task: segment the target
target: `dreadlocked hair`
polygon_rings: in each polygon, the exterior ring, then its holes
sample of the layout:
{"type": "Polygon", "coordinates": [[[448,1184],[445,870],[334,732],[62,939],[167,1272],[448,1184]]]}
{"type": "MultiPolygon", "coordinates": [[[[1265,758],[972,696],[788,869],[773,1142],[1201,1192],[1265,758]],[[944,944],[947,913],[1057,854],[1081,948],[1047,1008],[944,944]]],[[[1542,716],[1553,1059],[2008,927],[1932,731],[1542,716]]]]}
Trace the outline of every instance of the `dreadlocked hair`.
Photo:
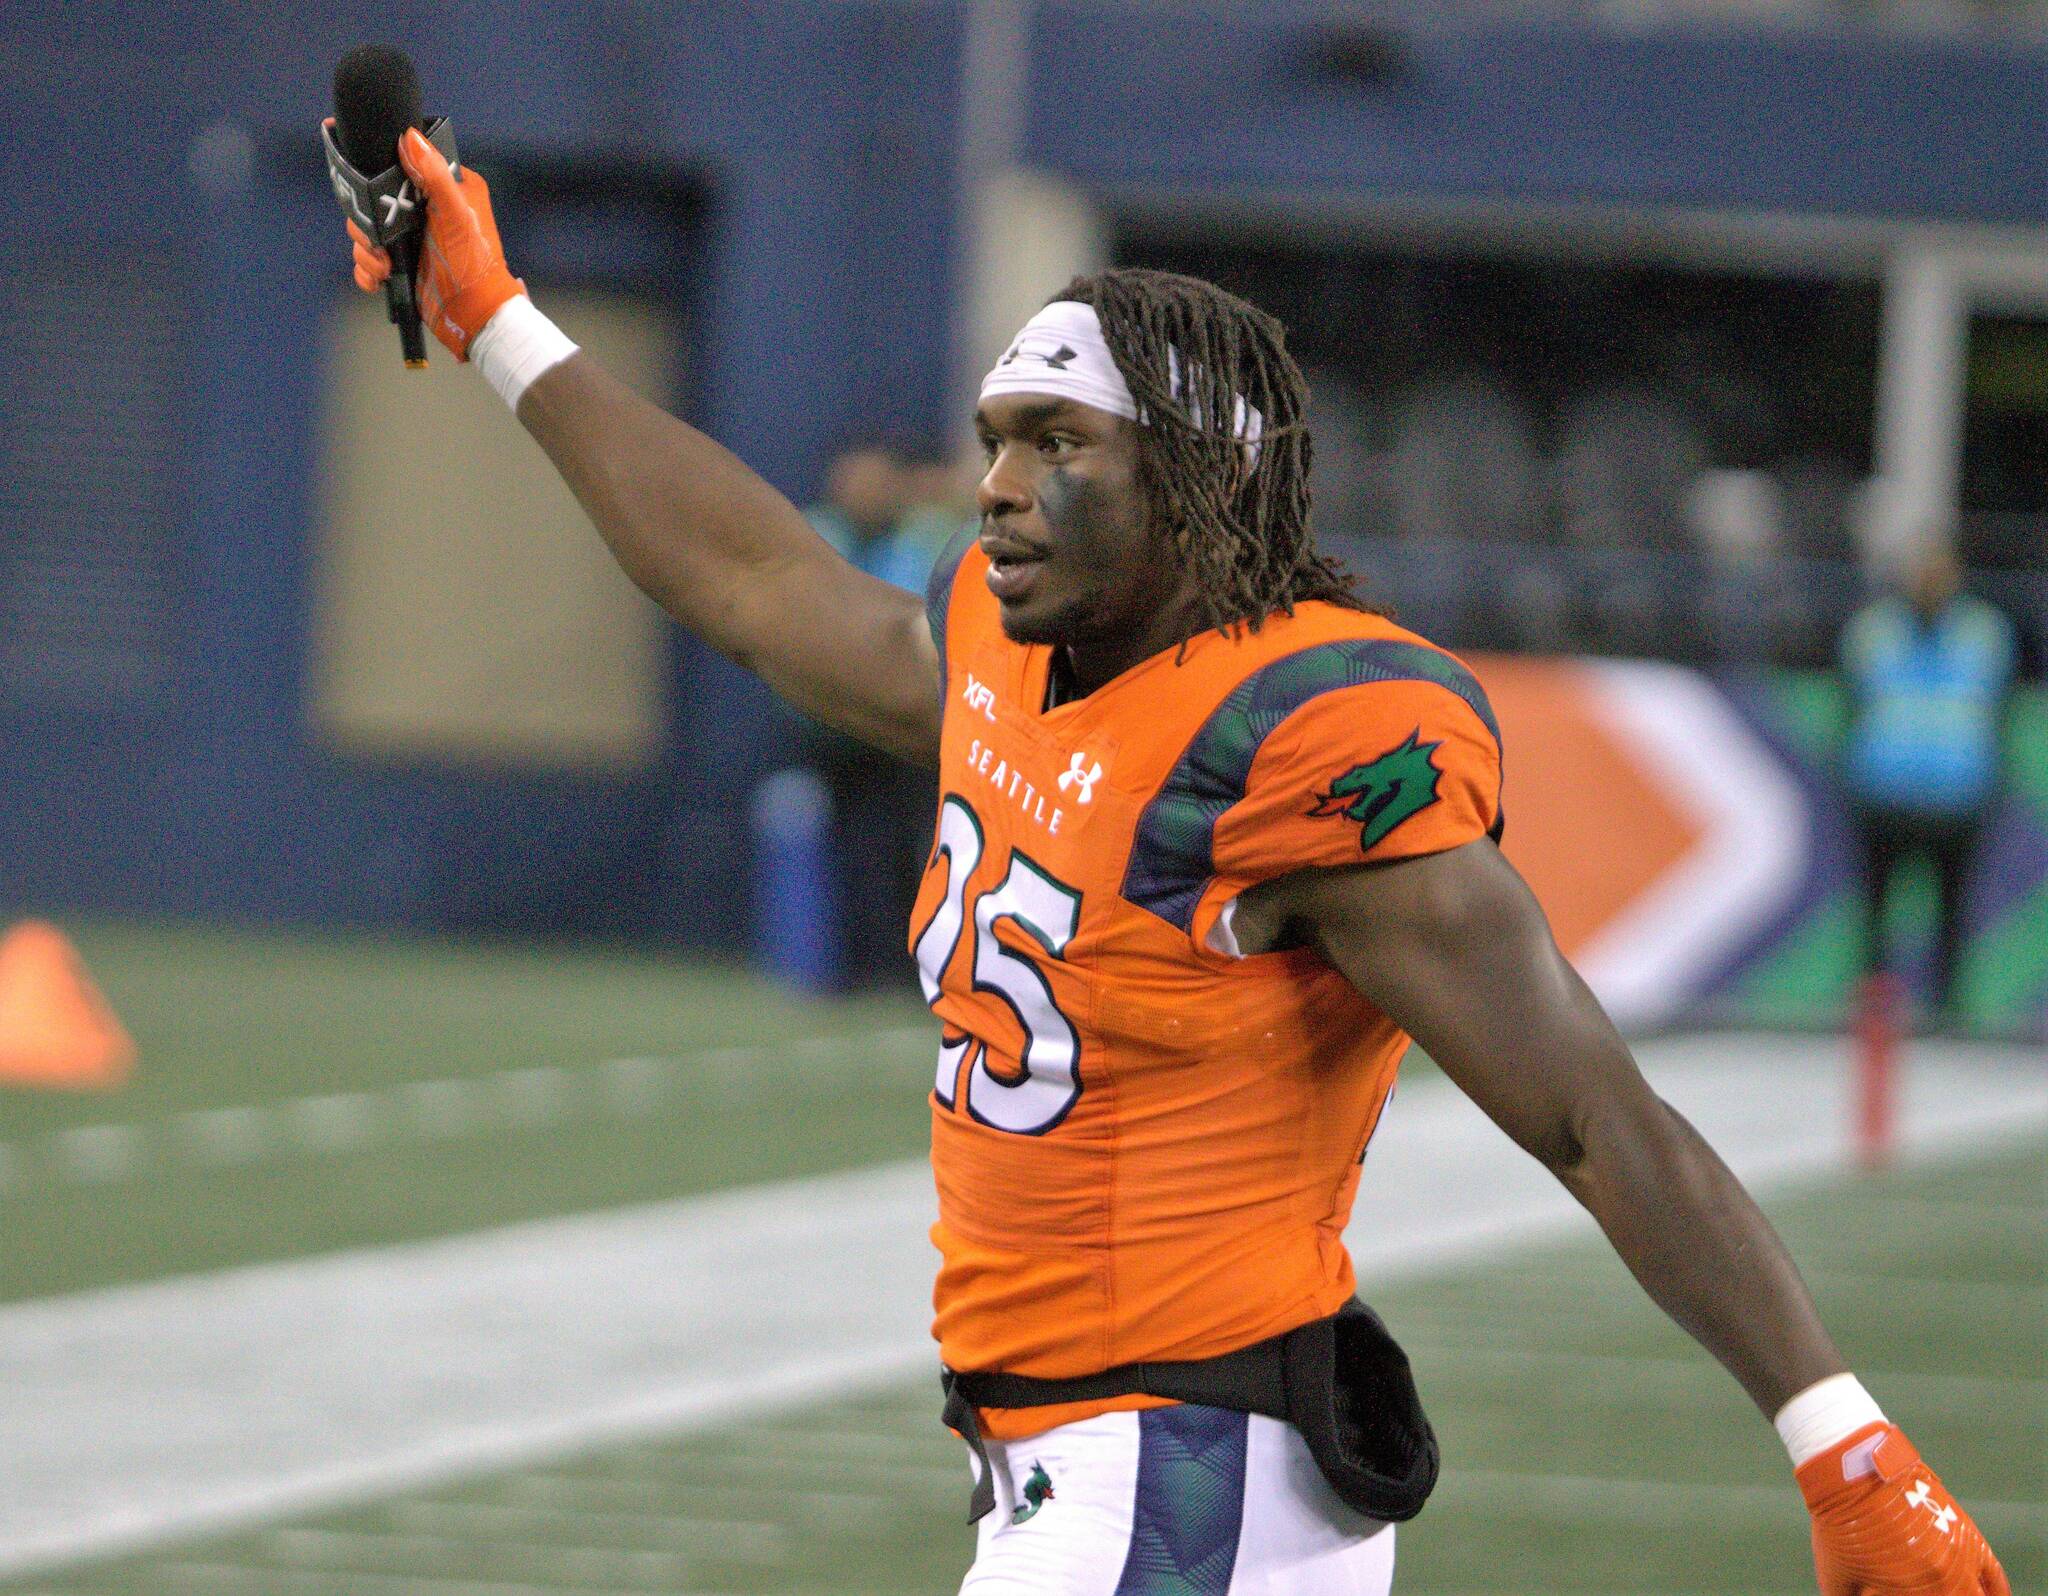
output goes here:
{"type": "Polygon", "coordinates": [[[1109,350],[1145,421],[1137,430],[1140,479],[1148,501],[1163,519],[1183,560],[1196,572],[1208,620],[1220,630],[1241,622],[1256,631],[1265,617],[1311,599],[1367,610],[1342,563],[1315,550],[1310,527],[1310,438],[1305,419],[1309,390],[1285,343],[1285,330],[1276,319],[1206,280],[1150,269],[1116,268],[1077,278],[1053,298],[1093,306],[1109,350]],[[1237,432],[1240,399],[1263,418],[1254,462],[1237,432]]]}

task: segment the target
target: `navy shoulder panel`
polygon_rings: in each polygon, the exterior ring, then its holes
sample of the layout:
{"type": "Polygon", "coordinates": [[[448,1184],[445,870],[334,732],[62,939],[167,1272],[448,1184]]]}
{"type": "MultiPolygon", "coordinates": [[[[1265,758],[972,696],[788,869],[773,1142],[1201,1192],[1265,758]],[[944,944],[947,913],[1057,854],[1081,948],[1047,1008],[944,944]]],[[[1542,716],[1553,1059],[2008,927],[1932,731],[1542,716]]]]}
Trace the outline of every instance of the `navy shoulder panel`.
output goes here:
{"type": "Polygon", "coordinates": [[[1297,710],[1325,692],[1392,679],[1436,682],[1467,702],[1499,743],[1499,727],[1479,682],[1455,659],[1427,645],[1395,639],[1359,639],[1320,644],[1269,663],[1242,681],[1206,720],[1140,817],[1122,891],[1122,897],[1189,932],[1197,902],[1213,874],[1213,833],[1218,818],[1244,797],[1252,765],[1266,737],[1297,710]]]}
{"type": "Polygon", "coordinates": [[[946,661],[946,621],[953,584],[965,555],[978,536],[978,526],[970,523],[951,539],[937,557],[927,580],[926,595],[927,622],[938,653],[943,678],[946,661]]]}

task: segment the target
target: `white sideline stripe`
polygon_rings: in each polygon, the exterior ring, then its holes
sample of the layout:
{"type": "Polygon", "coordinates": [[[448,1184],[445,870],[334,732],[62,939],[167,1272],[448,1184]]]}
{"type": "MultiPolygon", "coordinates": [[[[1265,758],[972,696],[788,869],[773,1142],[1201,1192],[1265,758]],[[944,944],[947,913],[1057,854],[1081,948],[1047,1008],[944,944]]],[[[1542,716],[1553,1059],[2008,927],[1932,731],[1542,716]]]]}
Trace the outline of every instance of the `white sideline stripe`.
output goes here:
{"type": "MultiPolygon", "coordinates": [[[[920,1162],[535,1223],[428,1242],[167,1280],[0,1307],[0,1577],[16,1576],[392,1494],[933,1373],[927,1314],[934,1259],[924,1235],[934,1207],[929,1170],[920,1162]]],[[[1445,1082],[1425,1079],[1402,1092],[1369,1156],[1349,1242],[1368,1296],[1376,1280],[1427,1273],[1529,1241],[1595,1232],[1570,1198],[1445,1082]]],[[[1716,1036],[1658,1041],[1639,1050],[1654,1082],[1750,1182],[1828,1174],[1845,1160],[1844,1043],[1826,1040],[1716,1036]]],[[[1956,1046],[1920,1046],[1899,1103],[1902,1151],[1920,1158],[2037,1135],[2048,1122],[2048,1084],[2033,1054],[1956,1046]]]]}
{"type": "MultiPolygon", "coordinates": [[[[607,1442],[701,1426],[931,1371],[935,1362],[925,1323],[930,1269],[919,1260],[917,1291],[891,1293],[916,1303],[915,1313],[877,1316],[900,1321],[886,1344],[820,1354],[793,1345],[802,1321],[781,1318],[779,1297],[744,1303],[727,1347],[680,1348],[654,1324],[645,1325],[643,1369],[589,1368],[567,1377],[538,1341],[496,1371],[484,1387],[421,1417],[387,1391],[361,1411],[384,1375],[428,1402],[438,1383],[425,1350],[362,1368],[330,1367],[327,1390],[310,1370],[279,1367],[281,1348],[265,1348],[267,1374],[245,1382],[247,1371],[217,1368],[197,1386],[182,1386],[160,1366],[139,1396],[160,1406],[121,1412],[128,1399],[103,1388],[86,1405],[110,1431],[100,1436],[37,1436],[23,1427],[23,1408],[44,1408],[41,1423],[56,1423],[45,1403],[11,1389],[0,1396],[0,1432],[28,1439],[27,1451],[59,1455],[21,1459],[28,1504],[0,1509],[0,1578],[33,1573],[213,1532],[252,1527],[286,1517],[580,1452],[607,1442]],[[296,1391],[314,1411],[268,1435],[257,1409],[265,1377],[296,1391]],[[676,1380],[671,1370],[703,1354],[710,1367],[696,1378],[676,1380]],[[581,1387],[607,1387],[611,1397],[586,1405],[581,1387]],[[248,1467],[251,1455],[275,1459],[271,1466],[248,1467]],[[208,1414],[222,1398],[238,1407],[208,1414]],[[188,1433],[171,1442],[163,1429],[188,1433]]],[[[860,1301],[886,1273],[873,1264],[851,1273],[811,1260],[842,1301],[860,1301]]],[[[404,1295],[397,1280],[367,1287],[373,1298],[404,1295]]],[[[891,1206],[880,1192],[858,1211],[872,1217],[891,1206]]],[[[0,1348],[9,1343],[11,1310],[0,1310],[0,1348]]],[[[928,1184],[928,1170],[912,1166],[891,1172],[928,1184]]],[[[307,1283],[336,1309],[349,1291],[325,1292],[307,1283]]],[[[421,1262],[416,1284],[428,1291],[432,1266],[421,1262]]],[[[859,1238],[842,1234],[848,1256],[859,1258],[859,1238]]],[[[490,1327],[444,1327],[466,1338],[490,1327]]],[[[573,1257],[574,1241],[557,1241],[573,1257]]]]}
{"type": "Polygon", "coordinates": [[[560,1122],[594,1100],[611,1112],[629,1116],[652,1109],[694,1069],[721,1072],[785,1056],[814,1060],[933,1047],[937,1033],[935,1024],[845,1035],[805,1036],[781,1044],[710,1048],[674,1056],[616,1058],[581,1067],[543,1066],[394,1084],[379,1090],[317,1095],[183,1112],[158,1121],[95,1124],[51,1133],[42,1139],[43,1157],[23,1145],[0,1143],[0,1195],[53,1182],[100,1184],[123,1181],[156,1165],[210,1168],[254,1163],[275,1157],[346,1153],[371,1144],[422,1144],[508,1130],[532,1131],[560,1122]]]}

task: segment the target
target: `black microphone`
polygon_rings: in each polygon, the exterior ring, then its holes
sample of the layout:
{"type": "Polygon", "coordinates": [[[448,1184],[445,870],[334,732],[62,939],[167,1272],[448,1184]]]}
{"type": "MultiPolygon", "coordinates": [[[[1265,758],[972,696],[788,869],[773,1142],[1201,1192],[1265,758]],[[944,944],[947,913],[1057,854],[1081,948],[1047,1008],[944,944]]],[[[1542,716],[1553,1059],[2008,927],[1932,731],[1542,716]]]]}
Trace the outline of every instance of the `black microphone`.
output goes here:
{"type": "Polygon", "coordinates": [[[407,54],[391,46],[365,45],[349,51],[337,66],[334,79],[334,119],[321,129],[330,177],[338,201],[366,234],[390,253],[394,269],[384,285],[390,318],[399,328],[405,365],[417,369],[427,364],[417,293],[417,271],[425,219],[418,192],[397,162],[399,137],[409,128],[420,128],[459,174],[453,134],[447,119],[425,120],[418,77],[407,54]]]}

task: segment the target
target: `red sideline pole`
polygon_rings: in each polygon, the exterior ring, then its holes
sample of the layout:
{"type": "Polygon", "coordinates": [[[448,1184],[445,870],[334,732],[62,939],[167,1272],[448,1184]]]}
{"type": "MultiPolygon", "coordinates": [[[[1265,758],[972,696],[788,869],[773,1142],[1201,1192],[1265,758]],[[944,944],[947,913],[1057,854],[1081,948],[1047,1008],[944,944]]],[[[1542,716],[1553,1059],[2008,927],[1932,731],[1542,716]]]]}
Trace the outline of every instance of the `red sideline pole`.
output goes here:
{"type": "Polygon", "coordinates": [[[1897,977],[1886,972],[1870,975],[1860,986],[1854,1018],[1856,1149],[1859,1163],[1866,1169],[1881,1169],[1889,1163],[1894,1149],[1899,1041],[1905,994],[1897,977]]]}

